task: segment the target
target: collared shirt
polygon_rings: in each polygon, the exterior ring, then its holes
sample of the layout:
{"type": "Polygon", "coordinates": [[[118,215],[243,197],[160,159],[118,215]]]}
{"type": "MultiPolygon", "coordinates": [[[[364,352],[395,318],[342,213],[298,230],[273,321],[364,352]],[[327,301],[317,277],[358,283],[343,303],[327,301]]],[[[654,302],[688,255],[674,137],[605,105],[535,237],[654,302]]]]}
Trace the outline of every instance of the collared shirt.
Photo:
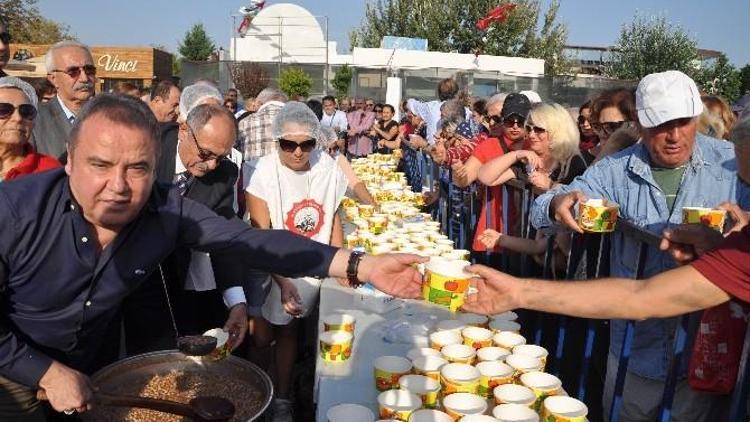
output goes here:
{"type": "Polygon", "coordinates": [[[59,103],[66,117],[66,118],[71,124],[72,125],[75,119],[75,113],[72,112],[64,103],[60,98],[59,96],[55,96],[56,99],[59,103]]]}
{"type": "Polygon", "coordinates": [[[369,136],[369,132],[375,122],[375,113],[362,110],[355,110],[347,115],[348,127],[356,133],[348,139],[348,152],[356,156],[363,156],[371,154],[373,141],[369,136]]]}
{"type": "Polygon", "coordinates": [[[324,112],[321,118],[321,125],[327,127],[334,129],[334,131],[339,132],[346,131],[348,128],[347,114],[340,110],[335,110],[333,114],[329,115],[324,112]]]}
{"type": "MultiPolygon", "coordinates": [[[[588,198],[610,200],[619,204],[620,217],[654,233],[660,233],[672,225],[682,223],[682,207],[704,207],[713,208],[726,201],[736,202],[745,209],[750,203],[750,189],[736,178],[737,165],[732,144],[697,134],[694,150],[689,162],[671,213],[668,208],[665,196],[653,178],[648,151],[641,142],[619,153],[601,160],[567,186],[563,186],[538,197],[531,209],[532,224],[537,228],[554,226],[549,215],[549,205],[555,195],[581,190],[588,198]]],[[[664,379],[668,369],[668,358],[677,322],[676,318],[664,319],[654,319],[637,322],[631,357],[628,370],[647,378],[664,379]]],[[[639,243],[616,232],[612,239],[610,254],[610,272],[613,277],[635,278],[639,243]]],[[[669,255],[653,248],[648,248],[644,276],[649,277],[676,267],[675,262],[669,255]]],[[[610,353],[619,358],[622,345],[625,322],[617,319],[611,326],[610,353]]]]}
{"type": "MultiPolygon", "coordinates": [[[[0,184],[0,277],[0,295],[3,304],[0,325],[0,375],[29,386],[36,386],[54,358],[84,372],[98,351],[103,335],[125,296],[137,288],[177,246],[213,253],[230,263],[239,262],[248,267],[292,277],[305,275],[326,276],[336,249],[295,235],[287,231],[254,229],[236,219],[228,220],[215,214],[204,206],[179,195],[176,189],[155,185],[146,206],[103,251],[97,252],[93,229],[83,216],[69,189],[68,178],[62,168],[0,184]]],[[[228,278],[231,265],[216,267],[217,277],[228,278]]]]}
{"type": "Polygon", "coordinates": [[[272,129],[273,122],[276,116],[285,103],[275,101],[269,101],[260,107],[257,112],[243,120],[239,123],[240,143],[240,149],[244,154],[244,160],[252,163],[257,162],[257,159],[277,150],[277,143],[273,136],[272,129]]]}
{"type": "MultiPolygon", "coordinates": [[[[216,285],[210,254],[204,252],[193,250],[191,253],[189,268],[187,272],[185,283],[185,288],[189,290],[203,291],[216,289],[216,285]]],[[[227,307],[230,308],[240,303],[247,303],[243,288],[239,286],[235,286],[227,289],[222,292],[223,299],[227,307]]],[[[179,174],[187,171],[179,155],[179,151],[175,155],[175,183],[179,174]]],[[[178,140],[177,152],[179,148],[180,141],[178,140]]]]}

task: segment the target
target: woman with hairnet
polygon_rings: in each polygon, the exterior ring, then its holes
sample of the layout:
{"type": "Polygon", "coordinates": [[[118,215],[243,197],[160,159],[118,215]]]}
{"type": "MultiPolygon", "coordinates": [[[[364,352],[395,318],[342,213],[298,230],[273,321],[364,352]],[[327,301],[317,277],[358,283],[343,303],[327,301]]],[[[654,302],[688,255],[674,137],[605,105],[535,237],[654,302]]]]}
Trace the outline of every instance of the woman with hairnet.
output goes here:
{"type": "Polygon", "coordinates": [[[58,160],[50,156],[37,153],[29,141],[31,137],[35,119],[37,115],[37,96],[33,87],[19,78],[13,77],[1,77],[0,82],[0,181],[5,182],[22,176],[60,167],[58,160]]]}
{"type": "MultiPolygon", "coordinates": [[[[263,157],[259,161],[246,190],[249,220],[258,228],[288,230],[319,242],[341,247],[343,243],[343,228],[337,212],[347,189],[347,179],[334,159],[316,146],[320,139],[320,123],[314,114],[303,102],[289,102],[280,110],[273,123],[272,130],[278,145],[277,151],[263,157]]],[[[272,375],[276,381],[278,394],[274,402],[274,421],[292,421],[289,397],[291,373],[296,356],[296,349],[298,318],[308,316],[316,305],[321,281],[314,278],[288,278],[272,275],[273,281],[271,290],[261,310],[262,316],[252,318],[254,346],[261,350],[268,347],[275,339],[275,371],[272,375]]]]}

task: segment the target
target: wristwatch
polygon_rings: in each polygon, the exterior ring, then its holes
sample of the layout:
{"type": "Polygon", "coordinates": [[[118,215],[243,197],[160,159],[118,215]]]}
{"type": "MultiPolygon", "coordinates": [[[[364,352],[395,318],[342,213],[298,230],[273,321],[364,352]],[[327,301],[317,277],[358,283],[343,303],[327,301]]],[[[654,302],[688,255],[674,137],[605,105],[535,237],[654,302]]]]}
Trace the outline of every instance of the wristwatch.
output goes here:
{"type": "Polygon", "coordinates": [[[358,278],[358,266],[362,259],[365,255],[365,253],[361,251],[353,251],[350,255],[348,261],[346,272],[348,282],[350,287],[356,288],[364,284],[358,278]]]}

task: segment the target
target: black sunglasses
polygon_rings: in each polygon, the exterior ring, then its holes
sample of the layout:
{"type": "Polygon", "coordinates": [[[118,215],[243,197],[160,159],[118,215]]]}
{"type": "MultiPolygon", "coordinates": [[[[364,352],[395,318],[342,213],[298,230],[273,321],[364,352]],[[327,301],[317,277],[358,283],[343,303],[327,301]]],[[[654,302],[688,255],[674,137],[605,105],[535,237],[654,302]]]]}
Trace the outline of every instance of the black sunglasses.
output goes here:
{"type": "Polygon", "coordinates": [[[543,128],[532,124],[526,124],[525,127],[526,132],[530,134],[533,131],[536,135],[542,134],[546,132],[546,129],[543,128]]]}
{"type": "Polygon", "coordinates": [[[375,107],[374,112],[378,113],[383,111],[383,109],[377,108],[376,109],[375,107]]]}
{"type": "Polygon", "coordinates": [[[520,117],[514,117],[510,116],[503,119],[503,125],[507,128],[511,128],[515,126],[516,124],[521,129],[524,125],[525,119],[520,117]]]}
{"type": "Polygon", "coordinates": [[[9,44],[11,40],[11,35],[7,32],[3,32],[1,33],[0,34],[0,42],[2,42],[4,44],[9,44]]]}
{"type": "Polygon", "coordinates": [[[4,120],[10,118],[17,108],[21,117],[26,120],[34,120],[37,114],[37,109],[33,105],[29,104],[22,104],[17,107],[15,105],[8,103],[0,103],[0,119],[4,120]]]}
{"type": "Polygon", "coordinates": [[[218,163],[219,162],[226,158],[226,155],[219,155],[212,152],[201,147],[195,134],[194,130],[188,126],[188,129],[192,137],[197,148],[198,152],[199,159],[203,162],[207,162],[213,160],[218,163]]]}
{"type": "Polygon", "coordinates": [[[306,153],[312,151],[316,144],[316,140],[312,138],[300,143],[282,138],[279,138],[279,147],[285,152],[290,153],[295,152],[298,147],[302,150],[301,151],[306,153]]]}
{"type": "Polygon", "coordinates": [[[579,125],[583,125],[585,123],[590,121],[587,117],[580,115],[579,115],[577,119],[577,121],[579,125]]]}
{"type": "Polygon", "coordinates": [[[65,69],[66,70],[53,69],[52,72],[58,72],[67,74],[70,77],[76,79],[80,76],[82,70],[87,76],[95,76],[97,72],[96,66],[87,64],[82,66],[72,66],[65,69]]]}
{"type": "Polygon", "coordinates": [[[592,126],[595,131],[603,133],[607,135],[610,135],[623,126],[628,121],[615,121],[617,122],[593,123],[592,126]]]}

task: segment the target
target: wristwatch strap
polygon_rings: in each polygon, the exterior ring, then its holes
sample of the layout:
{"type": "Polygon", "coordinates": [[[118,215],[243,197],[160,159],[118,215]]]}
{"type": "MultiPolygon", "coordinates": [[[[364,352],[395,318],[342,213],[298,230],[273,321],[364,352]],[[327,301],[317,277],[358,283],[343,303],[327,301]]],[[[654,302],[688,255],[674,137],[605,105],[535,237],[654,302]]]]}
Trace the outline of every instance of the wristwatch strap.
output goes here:
{"type": "Polygon", "coordinates": [[[364,284],[358,278],[358,266],[362,259],[365,255],[365,253],[360,251],[353,251],[349,257],[346,271],[347,279],[351,288],[356,288],[364,284]]]}

